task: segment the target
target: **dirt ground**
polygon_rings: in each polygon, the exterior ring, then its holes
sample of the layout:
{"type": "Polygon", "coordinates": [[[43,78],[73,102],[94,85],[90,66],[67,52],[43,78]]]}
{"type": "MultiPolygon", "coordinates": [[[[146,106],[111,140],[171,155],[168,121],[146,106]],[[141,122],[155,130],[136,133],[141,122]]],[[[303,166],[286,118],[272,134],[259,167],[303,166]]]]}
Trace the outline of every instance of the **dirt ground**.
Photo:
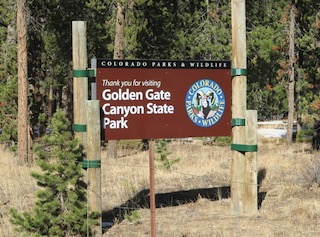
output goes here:
{"type": "MultiPolygon", "coordinates": [[[[231,211],[230,194],[230,169],[231,155],[229,147],[203,146],[196,142],[187,144],[183,143],[171,144],[171,150],[181,158],[180,162],[175,165],[173,170],[165,172],[161,170],[156,170],[156,236],[167,237],[191,237],[236,236],[252,237],[263,236],[306,236],[311,237],[320,236],[320,192],[319,183],[309,184],[309,180],[303,176],[310,175],[310,161],[319,159],[320,154],[310,150],[309,144],[299,144],[289,147],[283,144],[263,143],[259,146],[258,157],[258,173],[262,175],[259,187],[259,208],[257,214],[249,216],[237,215],[231,211]]],[[[104,236],[120,237],[131,236],[138,237],[151,236],[150,209],[133,205],[129,205],[125,211],[128,215],[117,222],[105,232],[104,236]]],[[[132,175],[136,174],[147,185],[146,177],[134,172],[134,166],[143,166],[146,170],[147,163],[140,163],[135,160],[129,166],[133,169],[132,175]]],[[[144,196],[137,200],[148,199],[148,186],[146,186],[144,196]]],[[[126,208],[126,205],[122,205],[118,208],[126,208]]],[[[134,196],[131,200],[136,201],[134,196]]]]}
{"type": "MultiPolygon", "coordinates": [[[[162,164],[156,156],[155,163],[156,212],[156,237],[211,237],[218,236],[225,237],[238,236],[249,237],[266,236],[315,237],[320,236],[320,161],[320,152],[310,150],[310,144],[299,143],[289,147],[282,143],[259,142],[257,171],[260,175],[259,192],[259,208],[256,215],[246,216],[232,213],[230,199],[230,177],[231,155],[230,147],[221,147],[214,144],[204,146],[202,141],[171,141],[167,147],[170,151],[169,160],[177,160],[169,170],[163,169],[162,164]]],[[[102,199],[103,221],[112,223],[111,227],[105,230],[103,236],[116,237],[138,237],[151,236],[149,200],[149,175],[148,152],[125,152],[117,159],[107,159],[107,154],[103,150],[102,157],[102,199]]],[[[23,211],[31,210],[35,200],[34,195],[37,187],[34,181],[30,176],[30,171],[37,167],[17,166],[15,155],[2,149],[0,155],[1,174],[0,185],[0,236],[7,237],[17,237],[9,220],[8,212],[11,206],[23,211]]]]}

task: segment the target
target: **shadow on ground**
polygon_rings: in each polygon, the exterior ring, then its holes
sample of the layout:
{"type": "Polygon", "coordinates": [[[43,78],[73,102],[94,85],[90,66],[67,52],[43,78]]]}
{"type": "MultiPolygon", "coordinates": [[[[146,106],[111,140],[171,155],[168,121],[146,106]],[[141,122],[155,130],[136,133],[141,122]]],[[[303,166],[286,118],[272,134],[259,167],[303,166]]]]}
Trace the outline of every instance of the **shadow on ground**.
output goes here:
{"type": "MultiPolygon", "coordinates": [[[[214,201],[230,198],[230,186],[226,186],[222,187],[217,187],[201,189],[195,189],[191,190],[181,191],[166,193],[159,193],[155,195],[156,208],[161,208],[181,205],[196,202],[200,198],[205,198],[214,201]]],[[[129,213],[133,210],[141,208],[150,208],[150,203],[149,188],[141,191],[134,197],[122,205],[111,210],[103,211],[102,216],[102,221],[105,223],[109,223],[110,228],[114,222],[121,222],[124,218],[125,215],[129,213]]],[[[263,201],[267,193],[259,193],[258,198],[258,208],[260,208],[263,201]]],[[[265,172],[262,172],[261,178],[260,182],[265,176],[265,172]]]]}

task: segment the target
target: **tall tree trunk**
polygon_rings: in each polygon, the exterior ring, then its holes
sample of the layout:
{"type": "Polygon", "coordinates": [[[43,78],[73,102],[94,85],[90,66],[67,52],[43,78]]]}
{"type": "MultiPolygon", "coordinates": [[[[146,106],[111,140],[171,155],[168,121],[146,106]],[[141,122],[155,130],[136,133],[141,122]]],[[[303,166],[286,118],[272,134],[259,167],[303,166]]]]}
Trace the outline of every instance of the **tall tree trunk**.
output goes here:
{"type": "MultiPolygon", "coordinates": [[[[50,122],[53,114],[53,100],[54,102],[53,93],[54,93],[53,90],[53,79],[52,77],[50,80],[49,90],[49,94],[48,109],[48,118],[50,122]]],[[[52,76],[53,77],[53,73],[52,76]]]]}
{"type": "Polygon", "coordinates": [[[293,3],[290,10],[290,17],[289,38],[289,61],[290,65],[289,72],[288,95],[288,118],[287,137],[287,141],[288,145],[292,145],[293,135],[293,126],[295,110],[295,98],[294,100],[295,92],[295,67],[294,69],[296,59],[295,58],[295,7],[293,3]]]}
{"type": "MultiPolygon", "coordinates": [[[[124,26],[125,22],[124,9],[123,5],[122,5],[119,0],[117,4],[116,25],[115,39],[114,46],[114,59],[123,59],[124,57],[124,52],[123,54],[124,48],[124,26]]],[[[107,154],[108,152],[108,157],[116,159],[117,157],[117,141],[115,140],[109,140],[108,143],[107,154]]]]}
{"type": "Polygon", "coordinates": [[[29,126],[28,125],[28,104],[27,89],[28,85],[27,70],[27,37],[26,14],[26,0],[17,0],[17,45],[18,51],[17,55],[18,63],[18,154],[19,164],[25,164],[28,160],[29,156],[28,141],[29,126]]]}
{"type": "Polygon", "coordinates": [[[114,56],[113,54],[114,59],[124,59],[124,52],[123,54],[124,48],[124,36],[125,38],[124,31],[125,18],[124,13],[124,8],[120,1],[118,1],[117,5],[116,24],[116,29],[114,47],[114,56]]]}

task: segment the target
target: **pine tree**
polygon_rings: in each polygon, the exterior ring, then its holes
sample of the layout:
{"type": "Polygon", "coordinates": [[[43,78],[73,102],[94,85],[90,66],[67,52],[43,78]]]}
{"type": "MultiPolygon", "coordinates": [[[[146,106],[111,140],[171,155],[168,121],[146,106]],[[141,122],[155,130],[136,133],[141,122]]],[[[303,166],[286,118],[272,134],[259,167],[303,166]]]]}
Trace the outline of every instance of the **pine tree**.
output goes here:
{"type": "Polygon", "coordinates": [[[164,139],[162,139],[158,141],[156,145],[156,152],[158,155],[158,156],[157,160],[160,162],[159,167],[164,169],[167,170],[171,170],[173,165],[181,160],[180,159],[180,158],[173,159],[169,159],[169,156],[172,152],[168,150],[168,142],[164,139]]]}
{"type": "Polygon", "coordinates": [[[41,168],[42,172],[34,172],[30,174],[37,180],[37,183],[40,188],[36,194],[37,198],[33,212],[24,212],[20,213],[14,209],[11,210],[11,220],[13,224],[17,226],[17,230],[31,236],[85,236],[92,231],[88,227],[96,223],[97,216],[94,213],[87,217],[86,194],[86,186],[83,180],[81,161],[84,157],[83,149],[79,146],[79,142],[73,138],[70,129],[70,124],[62,110],[58,110],[53,116],[51,124],[51,133],[45,137],[39,146],[35,148],[35,152],[38,156],[37,161],[38,166],[41,168]]]}
{"type": "Polygon", "coordinates": [[[287,105],[287,100],[285,88],[286,81],[276,72],[281,71],[281,64],[282,56],[281,51],[284,45],[283,40],[283,25],[279,23],[286,5],[286,1],[278,1],[276,4],[270,0],[262,2],[250,0],[246,2],[247,28],[248,64],[248,108],[259,110],[259,117],[271,119],[272,115],[283,114],[288,110],[287,105]]]}
{"type": "Polygon", "coordinates": [[[17,90],[17,68],[15,62],[17,61],[16,46],[16,32],[14,27],[15,25],[16,18],[14,13],[16,12],[15,7],[15,3],[11,1],[0,0],[0,12],[1,12],[0,29],[0,92],[0,140],[3,141],[12,141],[12,143],[17,142],[17,99],[18,95],[17,90]]]}
{"type": "Polygon", "coordinates": [[[300,118],[307,113],[314,112],[313,116],[319,117],[319,109],[314,107],[319,99],[319,94],[320,64],[319,60],[320,56],[320,7],[317,1],[307,0],[301,0],[295,2],[297,12],[296,23],[296,37],[297,65],[296,73],[297,75],[296,91],[297,97],[296,99],[297,103],[297,113],[300,118]]]}

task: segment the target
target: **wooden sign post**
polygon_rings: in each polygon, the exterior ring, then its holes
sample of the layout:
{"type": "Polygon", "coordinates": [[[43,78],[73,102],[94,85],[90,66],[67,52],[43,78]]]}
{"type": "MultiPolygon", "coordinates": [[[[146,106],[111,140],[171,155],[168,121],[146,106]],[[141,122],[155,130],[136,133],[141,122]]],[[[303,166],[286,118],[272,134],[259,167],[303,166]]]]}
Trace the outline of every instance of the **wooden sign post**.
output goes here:
{"type": "MultiPolygon", "coordinates": [[[[245,170],[246,170],[245,176],[244,181],[245,179],[245,191],[246,197],[244,201],[244,209],[246,214],[253,215],[257,214],[258,204],[258,192],[257,169],[257,151],[252,151],[250,152],[246,152],[245,156],[246,162],[245,170]]],[[[257,110],[246,110],[246,142],[247,146],[255,148],[254,147],[257,143],[257,110]]]]}
{"type": "MultiPolygon", "coordinates": [[[[246,110],[246,66],[246,38],[245,31],[246,33],[245,14],[245,1],[241,0],[233,0],[231,4],[232,24],[232,69],[239,71],[238,75],[233,74],[232,85],[232,118],[240,121],[245,120],[246,110]]],[[[235,150],[232,151],[231,170],[231,208],[234,213],[238,214],[244,211],[243,207],[244,187],[245,161],[245,156],[243,152],[235,150]]],[[[232,127],[232,144],[245,144],[245,123],[240,124],[242,125],[232,127]]]]}
{"type": "Polygon", "coordinates": [[[88,64],[87,53],[86,30],[86,25],[84,21],[72,21],[72,43],[73,77],[73,94],[74,116],[74,123],[73,128],[75,132],[75,137],[77,137],[83,145],[85,145],[86,135],[85,133],[86,129],[86,102],[88,99],[88,79],[87,70],[88,64]]]}
{"type": "Polygon", "coordinates": [[[256,124],[256,116],[252,116],[251,112],[249,113],[249,117],[246,116],[247,83],[246,79],[247,71],[246,39],[245,2],[244,0],[232,0],[231,4],[232,24],[232,61],[231,70],[233,78],[232,81],[232,141],[231,148],[232,152],[231,169],[231,208],[234,214],[254,214],[257,210],[257,191],[252,190],[257,189],[256,176],[256,158],[255,154],[248,154],[257,151],[256,139],[254,138],[256,135],[256,131],[252,125],[252,119],[255,119],[256,124]]]}
{"type": "MultiPolygon", "coordinates": [[[[100,105],[98,100],[93,100],[91,101],[87,101],[86,105],[87,111],[87,125],[86,148],[87,158],[84,163],[88,170],[87,173],[88,180],[87,187],[88,209],[88,215],[93,212],[98,213],[100,217],[101,217],[101,211],[102,207],[101,200],[101,150],[100,141],[101,137],[100,135],[101,131],[100,126],[100,105]]],[[[102,227],[101,218],[99,218],[99,224],[94,229],[94,236],[102,236],[102,227]]]]}
{"type": "Polygon", "coordinates": [[[155,218],[156,212],[154,166],[154,147],[156,138],[167,138],[221,136],[231,136],[231,102],[230,61],[197,61],[159,60],[127,60],[95,59],[96,71],[97,97],[100,101],[102,116],[102,124],[104,128],[104,136],[106,140],[133,139],[149,139],[150,212],[151,237],[156,237],[156,223],[155,218]]]}
{"type": "MultiPolygon", "coordinates": [[[[87,159],[83,161],[83,167],[88,169],[87,178],[88,176],[87,191],[88,214],[89,216],[89,212],[97,212],[101,214],[101,177],[100,162],[101,158],[100,145],[100,106],[99,101],[88,101],[88,76],[92,76],[92,71],[87,70],[88,65],[87,52],[86,25],[84,21],[72,21],[72,52],[73,62],[73,93],[74,115],[74,120],[73,129],[75,133],[75,137],[78,138],[82,146],[86,147],[87,159]]],[[[95,227],[93,231],[95,236],[102,236],[101,218],[99,224],[99,225],[95,227]]]]}

